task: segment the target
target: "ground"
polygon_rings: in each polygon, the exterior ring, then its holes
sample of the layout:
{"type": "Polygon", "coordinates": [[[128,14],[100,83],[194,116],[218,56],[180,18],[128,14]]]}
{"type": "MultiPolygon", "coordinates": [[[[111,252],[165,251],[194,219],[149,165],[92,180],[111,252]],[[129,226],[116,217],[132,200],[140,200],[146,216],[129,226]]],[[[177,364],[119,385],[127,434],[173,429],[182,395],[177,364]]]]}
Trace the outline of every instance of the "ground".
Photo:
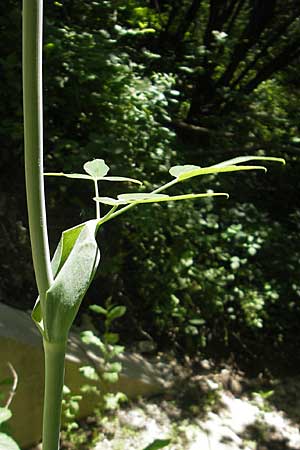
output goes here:
{"type": "Polygon", "coordinates": [[[203,360],[192,364],[173,364],[173,379],[172,388],[162,396],[150,399],[141,399],[127,404],[102,420],[92,417],[81,423],[72,444],[69,437],[65,435],[63,450],[142,450],[155,439],[172,439],[165,450],[300,450],[300,434],[299,430],[300,408],[300,376],[276,378],[265,373],[253,378],[247,377],[245,373],[228,365],[214,365],[211,361],[203,360]]]}

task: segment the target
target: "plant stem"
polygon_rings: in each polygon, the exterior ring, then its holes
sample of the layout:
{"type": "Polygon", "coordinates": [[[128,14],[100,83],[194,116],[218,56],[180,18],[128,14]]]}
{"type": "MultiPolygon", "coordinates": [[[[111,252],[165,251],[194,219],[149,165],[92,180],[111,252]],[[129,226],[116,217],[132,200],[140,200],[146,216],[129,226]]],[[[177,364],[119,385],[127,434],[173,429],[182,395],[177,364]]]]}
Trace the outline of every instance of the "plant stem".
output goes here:
{"type": "MultiPolygon", "coordinates": [[[[95,193],[95,197],[99,197],[99,193],[98,182],[95,178],[94,180],[94,185],[95,193]]],[[[98,202],[96,202],[96,218],[99,219],[100,219],[100,203],[98,202]]]]}
{"type": "Polygon", "coordinates": [[[66,342],[54,343],[44,340],[45,364],[45,394],[44,401],[43,424],[43,450],[59,450],[59,440],[61,416],[61,412],[62,396],[64,380],[64,367],[66,347],[66,342]]]}
{"type": "Polygon", "coordinates": [[[43,0],[23,0],[23,97],[24,119],[25,157],[25,170],[27,203],[33,262],[36,280],[43,309],[43,299],[53,280],[50,258],[47,229],[43,172],[43,121],[42,98],[42,37],[43,15],[43,0]]]}
{"type": "MultiPolygon", "coordinates": [[[[27,203],[32,252],[35,275],[41,302],[42,312],[46,293],[53,281],[48,240],[44,187],[43,170],[43,116],[42,93],[42,38],[43,16],[43,0],[23,0],[23,97],[24,119],[25,157],[25,170],[27,203]]],[[[49,343],[44,338],[45,362],[45,386],[43,428],[43,450],[58,450],[59,440],[62,393],[64,378],[65,343],[49,343]]]]}

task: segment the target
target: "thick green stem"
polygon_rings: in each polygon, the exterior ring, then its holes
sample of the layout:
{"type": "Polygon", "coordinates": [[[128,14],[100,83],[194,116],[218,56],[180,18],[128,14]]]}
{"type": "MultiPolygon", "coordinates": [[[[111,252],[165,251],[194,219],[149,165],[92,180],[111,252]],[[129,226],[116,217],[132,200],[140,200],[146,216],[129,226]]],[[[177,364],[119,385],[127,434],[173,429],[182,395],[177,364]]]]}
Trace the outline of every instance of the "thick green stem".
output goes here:
{"type": "Polygon", "coordinates": [[[45,340],[44,341],[45,363],[45,391],[44,402],[43,425],[43,450],[59,450],[59,440],[61,416],[61,412],[62,396],[64,380],[64,365],[65,359],[66,343],[51,343],[45,340]]]}
{"type": "Polygon", "coordinates": [[[46,213],[44,193],[43,164],[43,122],[42,99],[42,46],[43,0],[23,0],[23,97],[24,119],[25,157],[25,169],[27,202],[32,253],[36,280],[42,304],[45,294],[53,280],[50,262],[46,217],[46,213]]]}

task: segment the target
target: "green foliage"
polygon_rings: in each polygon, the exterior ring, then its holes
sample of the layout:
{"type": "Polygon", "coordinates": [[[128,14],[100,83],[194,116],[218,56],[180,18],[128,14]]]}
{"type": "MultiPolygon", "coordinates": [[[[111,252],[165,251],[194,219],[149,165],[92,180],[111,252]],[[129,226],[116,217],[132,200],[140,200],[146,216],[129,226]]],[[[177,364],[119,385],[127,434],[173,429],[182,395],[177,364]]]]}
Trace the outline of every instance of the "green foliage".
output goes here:
{"type": "Polygon", "coordinates": [[[98,337],[90,330],[82,332],[81,337],[83,342],[88,345],[93,345],[98,347],[103,359],[102,367],[97,367],[88,365],[80,367],[80,371],[88,381],[83,385],[82,392],[93,392],[99,399],[96,412],[102,416],[108,411],[117,409],[121,403],[127,401],[126,395],[121,392],[114,393],[110,392],[110,385],[116,383],[122,370],[122,364],[115,359],[124,352],[124,346],[117,345],[119,340],[119,334],[111,332],[112,323],[117,319],[123,317],[126,312],[126,307],[122,305],[117,305],[111,304],[111,299],[108,299],[105,308],[98,305],[91,305],[89,310],[104,317],[104,328],[102,338],[98,337]]]}
{"type": "Polygon", "coordinates": [[[145,448],[142,450],[157,450],[161,448],[163,448],[167,446],[171,443],[171,440],[169,439],[158,439],[154,441],[145,448]]]}
{"type": "Polygon", "coordinates": [[[99,262],[100,258],[99,252],[95,237],[98,220],[92,220],[64,232],[52,261],[52,268],[55,279],[46,294],[46,297],[43,305],[38,301],[33,312],[33,318],[39,327],[46,339],[53,342],[61,342],[67,339],[68,333],[76,315],[82,300],[93,278],[99,262]]]}
{"type": "Polygon", "coordinates": [[[73,395],[71,391],[68,386],[64,385],[63,390],[62,413],[62,420],[66,435],[71,435],[73,431],[77,429],[78,425],[76,421],[78,414],[82,397],[81,395],[73,395]]]}
{"type": "MultiPolygon", "coordinates": [[[[90,292],[93,300],[102,292],[100,302],[112,294],[114,303],[127,303],[130,313],[125,318],[122,340],[131,330],[135,337],[138,333],[138,323],[162,343],[178,339],[180,344],[193,348],[215,339],[220,342],[236,343],[233,332],[247,347],[265,341],[279,354],[297,355],[297,322],[299,321],[299,98],[298,66],[286,55],[289,66],[273,73],[249,95],[244,88],[283,48],[298,39],[294,21],[283,33],[278,33],[278,40],[271,40],[286,19],[287,22],[298,6],[293,0],[287,5],[278,1],[275,13],[267,24],[267,28],[239,62],[230,86],[222,86],[221,79],[251,17],[252,8],[259,7],[260,2],[238,12],[231,33],[225,34],[231,18],[202,41],[209,23],[210,1],[203,1],[186,30],[183,26],[192,1],[184,1],[179,9],[170,1],[162,2],[160,11],[142,1],[123,2],[46,2],[45,44],[45,117],[48,125],[45,133],[46,167],[49,172],[62,168],[73,178],[86,160],[103,158],[110,161],[113,173],[124,173],[133,179],[149,180],[158,187],[172,165],[187,161],[193,165],[211,165],[217,158],[221,160],[238,154],[259,153],[261,147],[265,155],[284,154],[289,163],[279,176],[267,174],[268,178],[262,182],[254,174],[242,178],[234,174],[233,180],[224,180],[222,175],[208,183],[202,180],[201,192],[211,188],[218,192],[222,176],[222,189],[231,194],[230,204],[215,204],[213,209],[208,198],[204,203],[173,205],[170,202],[142,208],[101,231],[102,271],[90,292]],[[179,128],[176,121],[187,120],[192,99],[199,100],[199,118],[193,115],[189,123],[195,127],[179,128]],[[210,134],[202,136],[198,127],[208,127],[210,134]],[[245,68],[250,67],[246,77],[238,81],[245,68]]],[[[24,210],[22,150],[23,150],[20,62],[20,8],[16,1],[8,2],[0,20],[5,39],[0,42],[1,127],[2,173],[15,173],[13,184],[9,177],[1,177],[0,211],[3,237],[0,239],[2,284],[0,288],[1,299],[15,305],[17,298],[23,298],[23,307],[29,309],[34,295],[27,222],[24,210]],[[14,265],[14,274],[7,267],[14,265]]],[[[79,214],[84,222],[94,214],[87,201],[89,185],[70,180],[68,185],[62,176],[60,188],[54,189],[52,179],[47,180],[51,242],[58,241],[58,230],[70,228],[79,214]]],[[[100,195],[117,199],[117,185],[104,182],[100,195]]],[[[150,192],[148,183],[140,190],[150,192]]],[[[174,195],[183,195],[174,189],[174,195]]]]}
{"type": "Polygon", "coordinates": [[[0,450],[20,450],[20,449],[16,443],[6,432],[5,426],[7,421],[12,417],[12,413],[11,412],[8,408],[4,407],[0,407],[0,450]]]}

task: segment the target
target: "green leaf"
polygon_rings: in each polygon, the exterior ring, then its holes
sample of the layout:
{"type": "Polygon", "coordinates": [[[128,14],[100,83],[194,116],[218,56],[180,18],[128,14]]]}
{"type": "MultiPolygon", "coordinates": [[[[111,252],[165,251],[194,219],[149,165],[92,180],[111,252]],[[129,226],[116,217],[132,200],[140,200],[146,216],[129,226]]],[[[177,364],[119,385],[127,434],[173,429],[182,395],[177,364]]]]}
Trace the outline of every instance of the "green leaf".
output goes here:
{"type": "Polygon", "coordinates": [[[64,232],[52,261],[53,271],[56,275],[53,283],[50,287],[46,294],[45,304],[42,305],[44,326],[46,338],[50,341],[60,341],[65,340],[79,308],[81,302],[93,278],[99,263],[100,258],[100,254],[95,237],[98,221],[92,220],[64,232]]]}
{"type": "Polygon", "coordinates": [[[84,179],[93,180],[93,178],[91,176],[83,174],[71,173],[73,174],[66,174],[61,172],[55,173],[56,172],[52,173],[47,172],[43,174],[45,175],[43,176],[53,176],[70,178],[75,179],[84,179]]]}
{"type": "Polygon", "coordinates": [[[102,378],[109,383],[116,383],[118,381],[119,377],[117,373],[115,372],[105,372],[102,374],[102,378]]]}
{"type": "Polygon", "coordinates": [[[126,204],[126,202],[125,201],[121,201],[113,198],[107,197],[94,197],[94,200],[100,203],[113,206],[122,205],[126,204]]]}
{"type": "Polygon", "coordinates": [[[0,407],[0,424],[4,423],[12,417],[12,413],[11,412],[8,408],[2,407],[0,407]]]}
{"type": "Polygon", "coordinates": [[[20,450],[20,448],[12,438],[3,433],[0,433],[0,450],[20,450]]]}
{"type": "Polygon", "coordinates": [[[107,317],[110,321],[114,320],[114,319],[122,317],[126,312],[126,307],[121,305],[120,306],[116,306],[114,307],[108,312],[107,317]]]}
{"type": "Polygon", "coordinates": [[[93,177],[89,175],[83,174],[74,173],[70,174],[66,174],[62,172],[47,172],[43,174],[45,175],[43,176],[49,176],[64,177],[74,179],[81,179],[93,181],[95,179],[99,180],[100,181],[123,182],[130,182],[142,185],[142,182],[138,180],[131,178],[126,177],[114,176],[109,177],[103,176],[93,177]]]}
{"type": "Polygon", "coordinates": [[[90,380],[94,381],[98,381],[99,380],[99,376],[96,371],[94,367],[90,366],[81,366],[79,370],[84,376],[90,380]]]}
{"type": "Polygon", "coordinates": [[[99,178],[99,180],[104,181],[108,181],[125,182],[130,182],[142,185],[142,182],[138,180],[132,178],[116,176],[110,176],[112,177],[107,177],[99,178]]]}
{"type": "Polygon", "coordinates": [[[189,320],[189,323],[193,325],[202,325],[206,323],[204,319],[200,318],[198,319],[193,319],[189,320]]]}
{"type": "Polygon", "coordinates": [[[172,176],[176,178],[182,174],[185,173],[189,172],[193,170],[199,169],[201,168],[200,166],[192,165],[178,165],[170,168],[169,172],[172,176]]]}
{"type": "Polygon", "coordinates": [[[125,193],[123,194],[118,195],[118,199],[122,201],[131,202],[139,201],[141,200],[145,200],[149,199],[150,200],[160,198],[167,198],[170,196],[162,194],[146,193],[125,193]]]}
{"type": "Polygon", "coordinates": [[[264,161],[270,161],[279,162],[285,165],[285,160],[282,158],[273,157],[255,156],[240,156],[242,157],[238,157],[225,161],[224,161],[215,165],[209,166],[212,167],[219,167],[217,168],[226,167],[232,165],[246,162],[251,161],[261,160],[264,161]]]}
{"type": "Polygon", "coordinates": [[[93,161],[89,161],[85,163],[83,167],[85,171],[89,175],[94,179],[99,179],[103,177],[108,173],[109,169],[109,168],[105,163],[103,159],[94,159],[93,161]]]}
{"type": "Polygon", "coordinates": [[[165,447],[171,443],[171,439],[166,439],[160,440],[162,439],[157,439],[154,441],[149,445],[142,450],[157,450],[165,447]]]}
{"type": "Polygon", "coordinates": [[[132,203],[137,204],[164,202],[177,201],[193,199],[210,197],[221,196],[229,197],[228,193],[216,193],[210,192],[212,193],[190,194],[186,194],[174,196],[163,195],[159,194],[141,194],[141,196],[137,197],[137,194],[122,194],[117,197],[123,200],[112,199],[107,197],[95,197],[94,200],[105,204],[113,205],[132,204],[132,203]]]}
{"type": "Polygon", "coordinates": [[[99,337],[95,335],[94,334],[92,331],[88,330],[81,333],[81,338],[82,342],[88,345],[94,345],[98,347],[102,350],[105,347],[103,343],[99,337]]]}
{"type": "MultiPolygon", "coordinates": [[[[164,202],[177,201],[193,199],[210,197],[219,196],[224,196],[228,198],[230,196],[226,193],[202,193],[200,194],[186,194],[174,196],[162,196],[158,194],[153,198],[147,198],[143,200],[138,201],[137,203],[140,204],[145,203],[164,202]]],[[[133,203],[131,200],[129,203],[133,203]]]]}
{"type": "Polygon", "coordinates": [[[183,173],[177,177],[177,181],[181,181],[197,176],[212,174],[228,172],[232,172],[250,170],[262,170],[266,171],[267,169],[265,167],[261,166],[242,166],[228,165],[230,166],[222,167],[209,167],[197,169],[184,173],[183,173]]]}
{"type": "Polygon", "coordinates": [[[112,345],[116,344],[119,340],[119,335],[116,333],[105,333],[104,336],[105,340],[108,344],[112,344],[112,345]]]}
{"type": "Polygon", "coordinates": [[[107,372],[114,372],[118,373],[122,371],[122,364],[118,362],[114,362],[114,363],[109,364],[109,366],[107,370],[107,372]]]}
{"type": "Polygon", "coordinates": [[[100,314],[102,314],[106,316],[108,312],[106,309],[101,306],[97,305],[92,305],[88,307],[90,308],[89,309],[94,312],[100,314]]]}
{"type": "MultiPolygon", "coordinates": [[[[61,269],[65,262],[69,256],[72,249],[77,239],[85,224],[81,224],[63,232],[60,241],[52,259],[51,264],[53,275],[55,277],[61,269]]],[[[44,328],[40,298],[38,298],[36,302],[31,315],[33,319],[43,335],[44,333],[44,328]]]]}

